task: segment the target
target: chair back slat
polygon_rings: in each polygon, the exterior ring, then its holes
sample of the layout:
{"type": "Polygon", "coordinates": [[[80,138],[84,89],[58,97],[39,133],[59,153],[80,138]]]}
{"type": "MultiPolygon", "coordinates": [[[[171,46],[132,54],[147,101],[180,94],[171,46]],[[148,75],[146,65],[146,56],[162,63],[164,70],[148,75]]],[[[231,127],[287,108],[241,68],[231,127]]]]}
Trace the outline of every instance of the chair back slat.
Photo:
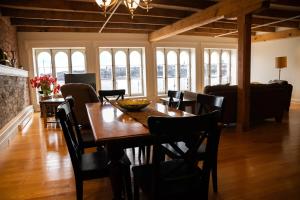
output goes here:
{"type": "Polygon", "coordinates": [[[109,102],[109,98],[107,97],[115,97],[114,101],[115,99],[116,101],[120,99],[124,99],[125,91],[126,93],[125,89],[119,89],[117,90],[100,90],[98,91],[99,95],[100,102],[103,104],[105,99],[108,103],[109,102]]]}
{"type": "Polygon", "coordinates": [[[178,109],[182,107],[180,107],[181,105],[181,103],[183,99],[183,93],[180,91],[168,90],[168,94],[167,94],[169,98],[169,102],[168,106],[173,107],[178,109]]]}
{"type": "MultiPolygon", "coordinates": [[[[206,155],[202,166],[199,170],[201,171],[201,177],[202,187],[205,197],[208,193],[208,189],[210,173],[212,166],[212,157],[217,151],[218,139],[220,135],[220,131],[218,124],[219,111],[212,111],[214,112],[199,116],[177,117],[149,117],[148,119],[149,129],[154,138],[153,155],[152,162],[153,160],[154,169],[153,182],[154,194],[159,196],[160,190],[161,179],[160,164],[162,161],[161,155],[164,155],[164,144],[170,144],[175,150],[178,148],[176,160],[183,160],[186,167],[193,169],[198,169],[197,149],[205,142],[206,146],[205,151],[206,155]],[[182,143],[185,143],[186,150],[182,150],[182,146],[178,146],[182,143]]],[[[170,171],[164,174],[164,178],[170,174],[175,173],[175,171],[170,171]]],[[[171,180],[176,182],[176,178],[171,180]]],[[[191,174],[187,175],[191,177],[191,174]]]]}
{"type": "Polygon", "coordinates": [[[206,114],[215,110],[217,110],[222,111],[223,101],[224,101],[224,97],[220,96],[218,96],[203,94],[199,93],[198,95],[197,93],[197,101],[196,101],[198,105],[198,115],[206,114]]]}

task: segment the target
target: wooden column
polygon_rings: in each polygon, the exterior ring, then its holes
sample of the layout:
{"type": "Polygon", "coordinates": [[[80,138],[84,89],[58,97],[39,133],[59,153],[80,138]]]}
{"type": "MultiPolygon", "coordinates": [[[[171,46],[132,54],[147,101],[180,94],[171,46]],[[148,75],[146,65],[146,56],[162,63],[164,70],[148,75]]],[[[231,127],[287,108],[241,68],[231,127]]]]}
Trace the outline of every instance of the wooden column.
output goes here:
{"type": "Polygon", "coordinates": [[[249,129],[250,119],[250,78],[251,56],[251,14],[246,14],[248,15],[243,14],[243,15],[238,16],[238,91],[237,96],[238,100],[237,111],[238,111],[237,116],[237,127],[239,131],[245,131],[249,129]]]}

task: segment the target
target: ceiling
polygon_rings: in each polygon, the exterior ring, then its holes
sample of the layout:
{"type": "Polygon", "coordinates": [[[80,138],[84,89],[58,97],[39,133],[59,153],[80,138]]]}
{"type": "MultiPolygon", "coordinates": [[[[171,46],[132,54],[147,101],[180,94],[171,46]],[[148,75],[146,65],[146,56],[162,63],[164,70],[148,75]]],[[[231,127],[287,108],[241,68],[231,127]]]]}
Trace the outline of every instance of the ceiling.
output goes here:
{"type": "MultiPolygon", "coordinates": [[[[10,17],[12,25],[16,26],[18,32],[100,32],[99,31],[109,16],[105,17],[100,7],[96,4],[94,0],[53,0],[49,1],[33,0],[0,0],[0,7],[2,15],[10,17]]],[[[132,19],[126,7],[122,3],[105,26],[102,32],[111,33],[150,33],[161,28],[209,7],[217,3],[217,0],[152,0],[152,7],[149,11],[139,8],[135,11],[132,19]]],[[[275,32],[286,28],[299,29],[300,25],[300,0],[271,0],[269,8],[261,10],[253,14],[252,23],[252,36],[262,32],[275,32]]],[[[225,18],[182,33],[183,34],[205,36],[237,37],[237,22],[236,18],[225,18]]]]}

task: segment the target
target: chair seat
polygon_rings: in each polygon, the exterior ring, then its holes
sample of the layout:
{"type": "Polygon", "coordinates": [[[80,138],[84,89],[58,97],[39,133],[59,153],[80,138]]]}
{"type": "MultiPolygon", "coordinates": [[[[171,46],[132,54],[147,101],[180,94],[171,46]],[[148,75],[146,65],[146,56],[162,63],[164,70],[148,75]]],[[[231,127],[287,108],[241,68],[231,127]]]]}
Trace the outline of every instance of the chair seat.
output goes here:
{"type": "MultiPolygon", "coordinates": [[[[160,173],[161,171],[160,177],[163,177],[160,185],[159,186],[159,190],[160,198],[165,199],[180,199],[185,198],[192,199],[193,196],[198,194],[201,190],[201,180],[202,170],[197,167],[192,167],[185,164],[183,160],[172,160],[164,162],[160,165],[160,173]],[[190,196],[186,194],[190,194],[190,196]],[[186,192],[189,191],[189,193],[186,192]]],[[[136,166],[132,168],[134,179],[145,193],[151,194],[153,185],[154,169],[153,170],[154,165],[150,164],[144,165],[136,166]]]]}
{"type": "Polygon", "coordinates": [[[82,154],[81,159],[81,165],[82,175],[84,180],[93,179],[96,177],[100,178],[103,177],[107,177],[109,173],[109,160],[107,154],[105,150],[101,151],[99,151],[92,153],[88,153],[82,154]]]}

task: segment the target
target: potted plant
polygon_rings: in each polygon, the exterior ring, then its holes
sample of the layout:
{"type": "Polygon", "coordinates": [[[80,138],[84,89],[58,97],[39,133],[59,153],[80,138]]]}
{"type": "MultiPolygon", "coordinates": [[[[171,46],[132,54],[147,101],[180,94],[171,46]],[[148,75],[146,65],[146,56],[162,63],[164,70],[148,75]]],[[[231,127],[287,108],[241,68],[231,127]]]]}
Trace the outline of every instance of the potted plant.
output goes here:
{"type": "Polygon", "coordinates": [[[41,98],[43,99],[47,99],[52,98],[52,92],[54,95],[60,92],[60,86],[61,85],[57,84],[57,79],[53,77],[50,75],[43,75],[38,77],[39,76],[32,78],[34,79],[30,79],[31,86],[34,88],[38,88],[39,90],[39,94],[41,94],[41,98]]]}

